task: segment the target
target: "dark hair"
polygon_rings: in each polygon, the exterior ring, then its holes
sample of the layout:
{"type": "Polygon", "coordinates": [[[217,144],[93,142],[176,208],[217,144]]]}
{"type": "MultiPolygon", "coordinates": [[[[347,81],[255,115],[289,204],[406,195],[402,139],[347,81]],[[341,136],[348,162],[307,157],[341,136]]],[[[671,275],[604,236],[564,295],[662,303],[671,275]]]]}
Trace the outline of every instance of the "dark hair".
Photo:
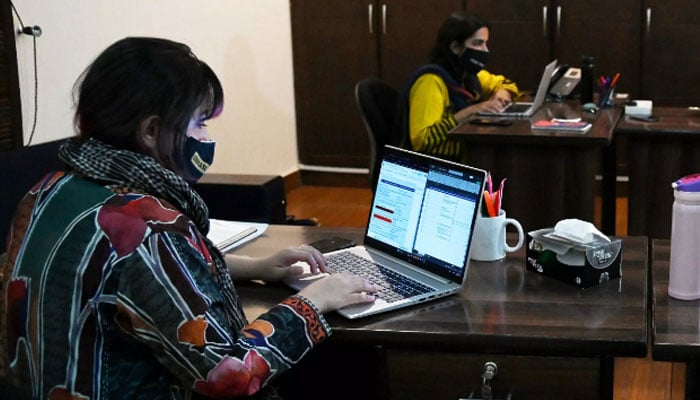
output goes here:
{"type": "Polygon", "coordinates": [[[491,29],[487,22],[483,19],[476,15],[462,12],[455,12],[448,17],[443,23],[439,29],[435,43],[430,54],[430,62],[441,65],[446,68],[454,74],[458,71],[455,70],[457,58],[451,50],[450,46],[455,41],[461,45],[478,30],[484,27],[491,29]]]}
{"type": "Polygon", "coordinates": [[[199,110],[206,120],[216,116],[223,108],[223,91],[220,81],[208,65],[198,59],[187,45],[164,39],[140,37],[131,37],[117,41],[102,52],[82,74],[76,83],[73,90],[76,107],[74,121],[78,133],[81,138],[92,137],[120,149],[142,152],[135,135],[142,121],[151,116],[157,116],[160,124],[157,145],[158,160],[169,168],[181,174],[185,173],[183,149],[188,125],[195,112],[199,110]]]}

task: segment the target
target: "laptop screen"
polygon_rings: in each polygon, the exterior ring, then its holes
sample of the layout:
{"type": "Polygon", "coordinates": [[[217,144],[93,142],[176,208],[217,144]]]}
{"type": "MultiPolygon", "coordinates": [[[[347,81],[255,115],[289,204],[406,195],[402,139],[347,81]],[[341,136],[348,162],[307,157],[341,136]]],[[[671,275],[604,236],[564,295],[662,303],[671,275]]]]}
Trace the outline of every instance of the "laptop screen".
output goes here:
{"type": "Polygon", "coordinates": [[[485,171],[420,154],[387,146],[384,152],[365,237],[365,245],[409,262],[455,282],[461,282],[465,273],[474,224],[479,208],[485,180],[485,171]]]}

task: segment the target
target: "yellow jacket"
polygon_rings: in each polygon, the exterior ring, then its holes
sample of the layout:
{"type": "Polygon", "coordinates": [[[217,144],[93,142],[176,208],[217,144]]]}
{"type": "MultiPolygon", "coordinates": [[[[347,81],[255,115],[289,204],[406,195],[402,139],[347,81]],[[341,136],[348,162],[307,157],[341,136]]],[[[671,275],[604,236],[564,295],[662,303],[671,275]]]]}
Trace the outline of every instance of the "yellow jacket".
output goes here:
{"type": "MultiPolygon", "coordinates": [[[[460,146],[459,142],[447,140],[447,133],[458,124],[453,115],[460,110],[455,110],[450,101],[447,85],[439,75],[432,73],[425,73],[418,78],[412,86],[409,93],[409,131],[412,148],[417,151],[438,155],[453,159],[459,158],[460,146]]],[[[496,75],[482,69],[477,75],[482,87],[483,99],[488,99],[501,88],[511,92],[514,99],[520,96],[517,85],[502,75],[496,75]]]]}

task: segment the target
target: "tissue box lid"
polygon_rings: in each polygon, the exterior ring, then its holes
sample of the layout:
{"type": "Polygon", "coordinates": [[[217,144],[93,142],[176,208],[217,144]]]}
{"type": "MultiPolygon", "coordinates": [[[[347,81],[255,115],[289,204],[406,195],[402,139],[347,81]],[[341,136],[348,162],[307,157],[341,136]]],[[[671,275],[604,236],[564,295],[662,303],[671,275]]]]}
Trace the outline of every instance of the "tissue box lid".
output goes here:
{"type": "Polygon", "coordinates": [[[621,250],[621,240],[617,240],[610,243],[596,247],[596,248],[586,250],[586,261],[592,268],[599,269],[606,269],[618,258],[621,250]]]}

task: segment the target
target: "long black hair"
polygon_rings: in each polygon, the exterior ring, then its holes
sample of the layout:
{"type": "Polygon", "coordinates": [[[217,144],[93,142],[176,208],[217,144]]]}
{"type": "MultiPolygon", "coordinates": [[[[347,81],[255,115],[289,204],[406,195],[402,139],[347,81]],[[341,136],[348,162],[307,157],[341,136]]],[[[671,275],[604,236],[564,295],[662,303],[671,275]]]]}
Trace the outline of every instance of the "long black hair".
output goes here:
{"type": "Polygon", "coordinates": [[[157,139],[157,154],[164,166],[180,173],[184,170],[183,150],[188,125],[195,112],[201,113],[205,120],[217,115],[223,107],[223,91],[221,83],[211,68],[195,56],[187,45],[165,39],[141,37],[129,37],[116,42],[103,51],[81,75],[73,89],[74,101],[76,105],[74,123],[79,136],[85,138],[92,137],[117,148],[142,152],[135,135],[142,121],[151,116],[158,116],[159,132],[157,139]]]}
{"type": "Polygon", "coordinates": [[[452,43],[456,41],[458,44],[462,45],[466,39],[472,36],[478,30],[485,27],[490,29],[487,21],[476,15],[463,12],[455,12],[444,21],[439,30],[433,47],[430,54],[430,62],[441,66],[449,71],[457,81],[462,81],[463,69],[459,60],[459,57],[452,52],[451,47],[452,43]]]}

